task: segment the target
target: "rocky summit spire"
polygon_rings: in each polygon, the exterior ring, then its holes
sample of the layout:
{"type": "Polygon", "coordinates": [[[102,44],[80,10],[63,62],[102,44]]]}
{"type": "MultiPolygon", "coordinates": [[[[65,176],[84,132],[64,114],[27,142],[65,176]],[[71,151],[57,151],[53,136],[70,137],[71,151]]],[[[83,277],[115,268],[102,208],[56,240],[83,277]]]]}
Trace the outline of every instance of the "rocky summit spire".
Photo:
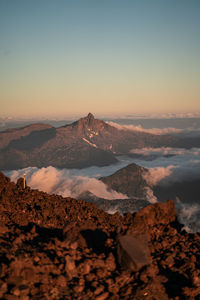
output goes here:
{"type": "Polygon", "coordinates": [[[74,124],[78,126],[79,130],[83,130],[83,128],[87,128],[89,126],[93,126],[93,125],[97,120],[96,121],[93,115],[93,114],[90,113],[89,112],[87,116],[80,119],[76,122],[74,124]]]}
{"type": "Polygon", "coordinates": [[[87,117],[85,117],[89,120],[93,120],[94,119],[94,115],[92,113],[88,113],[87,117]]]}
{"type": "Polygon", "coordinates": [[[83,117],[84,122],[85,122],[89,125],[91,126],[94,122],[95,118],[94,118],[93,114],[89,113],[88,114],[84,119],[83,117]]]}

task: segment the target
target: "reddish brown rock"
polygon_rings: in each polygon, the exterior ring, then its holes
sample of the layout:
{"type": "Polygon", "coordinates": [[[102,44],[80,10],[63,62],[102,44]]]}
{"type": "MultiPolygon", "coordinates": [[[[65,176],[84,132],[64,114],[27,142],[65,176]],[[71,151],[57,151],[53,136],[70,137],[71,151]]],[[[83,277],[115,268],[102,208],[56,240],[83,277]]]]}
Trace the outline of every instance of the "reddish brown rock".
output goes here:
{"type": "Polygon", "coordinates": [[[95,298],[97,299],[95,300],[103,300],[108,299],[109,295],[109,294],[110,293],[107,292],[103,293],[95,298]]]}
{"type": "Polygon", "coordinates": [[[157,203],[153,205],[150,205],[144,208],[136,214],[135,214],[133,222],[133,232],[137,231],[141,232],[144,231],[148,233],[149,233],[149,231],[153,230],[155,226],[160,225],[167,225],[175,221],[176,219],[176,214],[174,202],[173,200],[169,200],[169,201],[161,203],[157,203]]]}
{"type": "Polygon", "coordinates": [[[200,292],[200,268],[199,264],[200,254],[200,233],[189,234],[181,230],[181,226],[177,221],[173,202],[159,203],[147,207],[135,214],[128,213],[123,217],[118,214],[110,215],[99,209],[95,205],[78,200],[51,195],[28,188],[22,189],[0,173],[0,298],[5,299],[95,299],[151,299],[190,299],[198,299],[200,292]],[[123,269],[118,262],[117,248],[118,242],[117,236],[131,236],[138,241],[140,236],[146,236],[147,242],[137,242],[135,254],[139,253],[135,263],[136,267],[123,269]],[[144,260],[146,253],[150,259],[144,260]]]}
{"type": "Polygon", "coordinates": [[[65,270],[68,275],[70,279],[75,276],[77,276],[77,273],[75,263],[72,257],[68,255],[65,258],[65,270]]]}
{"type": "Polygon", "coordinates": [[[149,250],[147,236],[145,235],[139,235],[133,236],[129,235],[125,235],[123,236],[119,236],[118,239],[118,261],[119,263],[122,267],[127,268],[134,271],[138,271],[139,270],[143,267],[150,264],[151,260],[150,259],[150,252],[149,250]]]}

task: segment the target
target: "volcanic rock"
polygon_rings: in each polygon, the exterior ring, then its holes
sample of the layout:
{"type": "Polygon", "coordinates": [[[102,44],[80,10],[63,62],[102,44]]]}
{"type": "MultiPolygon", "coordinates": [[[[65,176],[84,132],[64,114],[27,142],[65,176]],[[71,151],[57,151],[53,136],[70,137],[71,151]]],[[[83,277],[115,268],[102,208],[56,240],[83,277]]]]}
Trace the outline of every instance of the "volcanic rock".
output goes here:
{"type": "Polygon", "coordinates": [[[95,204],[56,195],[50,195],[30,188],[22,189],[0,173],[0,295],[2,299],[112,299],[198,299],[200,292],[199,280],[200,276],[200,233],[190,234],[181,230],[182,226],[177,220],[173,201],[151,205],[147,206],[137,213],[128,213],[123,216],[117,214],[109,215],[102,210],[98,209],[95,204]],[[127,239],[127,235],[136,246],[130,248],[134,261],[137,265],[136,269],[120,267],[120,255],[117,251],[119,240],[127,239]]]}
{"type": "Polygon", "coordinates": [[[71,256],[67,255],[65,258],[65,270],[68,275],[70,279],[75,276],[77,276],[76,268],[75,263],[71,256]]]}
{"type": "Polygon", "coordinates": [[[150,252],[148,246],[148,240],[146,235],[137,235],[135,236],[126,235],[122,236],[118,236],[118,258],[119,264],[123,267],[128,268],[134,271],[138,271],[139,270],[143,267],[150,264],[150,252]]]}

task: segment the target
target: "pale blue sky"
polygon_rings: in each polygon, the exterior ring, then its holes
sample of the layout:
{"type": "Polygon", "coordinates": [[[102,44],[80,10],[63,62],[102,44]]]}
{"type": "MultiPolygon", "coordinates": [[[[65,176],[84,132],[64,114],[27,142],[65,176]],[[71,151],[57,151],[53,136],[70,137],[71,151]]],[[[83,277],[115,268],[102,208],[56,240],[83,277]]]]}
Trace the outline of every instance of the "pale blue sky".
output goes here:
{"type": "Polygon", "coordinates": [[[90,111],[97,114],[188,112],[200,111],[200,0],[141,0],[135,1],[126,0],[122,1],[116,0],[81,0],[77,1],[45,0],[0,0],[0,87],[1,115],[24,116],[64,116],[76,114],[84,115],[90,111]]]}

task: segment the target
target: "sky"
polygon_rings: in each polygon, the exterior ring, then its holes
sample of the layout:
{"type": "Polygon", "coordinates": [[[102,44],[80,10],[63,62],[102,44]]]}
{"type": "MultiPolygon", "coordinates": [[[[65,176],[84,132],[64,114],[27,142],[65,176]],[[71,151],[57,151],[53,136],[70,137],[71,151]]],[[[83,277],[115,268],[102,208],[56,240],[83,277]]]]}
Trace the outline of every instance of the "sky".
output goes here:
{"type": "Polygon", "coordinates": [[[1,103],[0,116],[25,117],[61,117],[77,115],[86,115],[89,111],[96,115],[158,113],[177,113],[200,112],[200,0],[194,0],[71,0],[0,0],[0,99],[1,103]]]}

